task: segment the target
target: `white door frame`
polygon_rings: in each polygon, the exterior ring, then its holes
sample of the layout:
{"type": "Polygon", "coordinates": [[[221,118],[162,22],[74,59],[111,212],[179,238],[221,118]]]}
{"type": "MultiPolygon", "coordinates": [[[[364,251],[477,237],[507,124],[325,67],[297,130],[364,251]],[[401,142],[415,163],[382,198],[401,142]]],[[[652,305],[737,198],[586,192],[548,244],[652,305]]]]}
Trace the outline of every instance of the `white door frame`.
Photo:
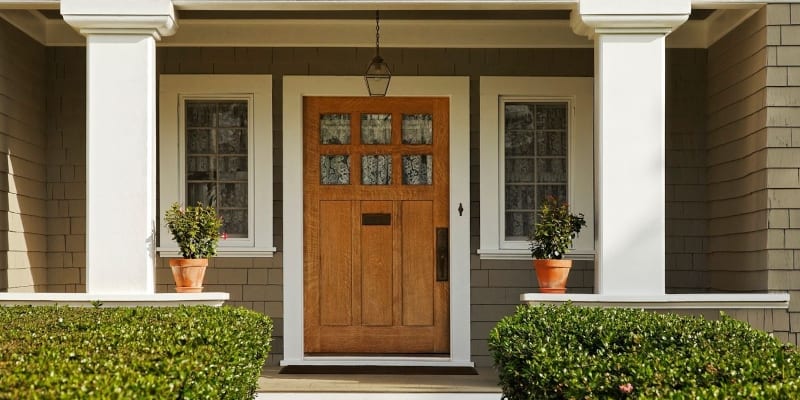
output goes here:
{"type": "Polygon", "coordinates": [[[303,103],[303,96],[367,96],[366,87],[362,76],[284,76],[283,81],[283,254],[284,310],[284,357],[280,365],[386,365],[473,366],[470,357],[470,245],[469,148],[469,77],[393,77],[387,96],[411,96],[448,97],[450,101],[450,197],[449,201],[450,239],[450,357],[308,357],[304,355],[303,296],[303,103]],[[463,206],[463,214],[459,214],[459,205],[463,206]]]}

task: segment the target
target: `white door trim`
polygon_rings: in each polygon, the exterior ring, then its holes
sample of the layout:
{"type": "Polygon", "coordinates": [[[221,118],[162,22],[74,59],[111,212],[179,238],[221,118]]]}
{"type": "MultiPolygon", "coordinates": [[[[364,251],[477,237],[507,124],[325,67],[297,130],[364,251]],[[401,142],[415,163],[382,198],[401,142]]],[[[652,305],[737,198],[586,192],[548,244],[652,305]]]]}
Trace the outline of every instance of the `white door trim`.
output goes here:
{"type": "MultiPolygon", "coordinates": [[[[303,352],[304,329],[303,324],[303,175],[302,166],[303,154],[303,127],[303,96],[367,96],[366,89],[362,76],[284,76],[283,81],[283,205],[284,357],[280,365],[296,365],[309,363],[303,352]]],[[[450,285],[450,358],[430,360],[440,365],[442,360],[459,365],[472,365],[470,358],[470,261],[469,132],[469,77],[392,77],[388,96],[415,96],[446,97],[450,99],[450,258],[451,262],[450,285]],[[459,215],[459,205],[463,205],[463,215],[459,215]]],[[[391,364],[426,365],[425,359],[409,358],[405,364],[402,358],[391,357],[391,364]]],[[[347,358],[329,359],[330,364],[345,362],[347,358]]],[[[363,364],[376,365],[374,361],[363,364]]]]}

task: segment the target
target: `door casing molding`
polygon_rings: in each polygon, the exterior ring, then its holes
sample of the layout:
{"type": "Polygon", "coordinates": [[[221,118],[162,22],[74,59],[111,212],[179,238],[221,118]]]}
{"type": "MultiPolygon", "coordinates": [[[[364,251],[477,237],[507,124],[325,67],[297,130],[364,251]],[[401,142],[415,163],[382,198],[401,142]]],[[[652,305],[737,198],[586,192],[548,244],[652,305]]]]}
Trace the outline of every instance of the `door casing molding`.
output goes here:
{"type": "Polygon", "coordinates": [[[470,230],[469,161],[469,77],[393,77],[388,96],[446,97],[450,99],[450,197],[449,201],[450,241],[450,356],[445,358],[409,357],[305,357],[303,349],[304,332],[303,321],[303,175],[302,167],[303,153],[303,96],[367,96],[365,85],[362,76],[283,76],[283,211],[284,357],[280,365],[336,364],[347,365],[433,365],[472,366],[470,350],[470,230]],[[463,214],[459,215],[459,205],[463,205],[463,214]]]}

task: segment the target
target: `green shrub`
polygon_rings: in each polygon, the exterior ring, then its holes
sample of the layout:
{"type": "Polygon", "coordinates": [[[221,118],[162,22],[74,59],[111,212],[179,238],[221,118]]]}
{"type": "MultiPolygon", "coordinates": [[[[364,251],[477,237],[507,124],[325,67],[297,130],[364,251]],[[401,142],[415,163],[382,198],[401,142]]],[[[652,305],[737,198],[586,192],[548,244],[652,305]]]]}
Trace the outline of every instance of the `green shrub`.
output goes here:
{"type": "Polygon", "coordinates": [[[489,345],[499,376],[504,395],[508,399],[735,399],[787,399],[800,398],[800,354],[795,347],[781,343],[766,333],[752,329],[746,324],[723,315],[719,321],[636,310],[591,308],[565,305],[561,306],[520,306],[514,315],[505,318],[490,332],[489,345]]]}
{"type": "Polygon", "coordinates": [[[268,317],[246,309],[225,307],[131,308],[18,307],[0,307],[0,399],[249,399],[253,397],[257,381],[270,348],[272,323],[268,317]]]}

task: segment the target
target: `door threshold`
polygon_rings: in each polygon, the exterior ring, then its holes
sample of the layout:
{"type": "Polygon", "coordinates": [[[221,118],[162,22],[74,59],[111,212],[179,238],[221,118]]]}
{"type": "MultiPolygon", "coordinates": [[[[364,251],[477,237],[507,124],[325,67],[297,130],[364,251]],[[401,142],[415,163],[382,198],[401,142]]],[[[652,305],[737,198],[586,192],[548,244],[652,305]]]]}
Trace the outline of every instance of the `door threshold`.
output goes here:
{"type": "Polygon", "coordinates": [[[374,357],[364,356],[307,356],[302,359],[296,360],[281,360],[280,367],[297,366],[335,366],[344,367],[351,366],[358,367],[373,366],[378,367],[382,366],[393,367],[459,367],[474,368],[474,363],[470,361],[459,361],[444,357],[409,357],[387,356],[374,357]]]}
{"type": "Polygon", "coordinates": [[[279,374],[296,374],[341,375],[479,375],[475,368],[471,367],[435,366],[365,366],[347,365],[343,366],[339,365],[291,365],[280,368],[279,374]]]}

